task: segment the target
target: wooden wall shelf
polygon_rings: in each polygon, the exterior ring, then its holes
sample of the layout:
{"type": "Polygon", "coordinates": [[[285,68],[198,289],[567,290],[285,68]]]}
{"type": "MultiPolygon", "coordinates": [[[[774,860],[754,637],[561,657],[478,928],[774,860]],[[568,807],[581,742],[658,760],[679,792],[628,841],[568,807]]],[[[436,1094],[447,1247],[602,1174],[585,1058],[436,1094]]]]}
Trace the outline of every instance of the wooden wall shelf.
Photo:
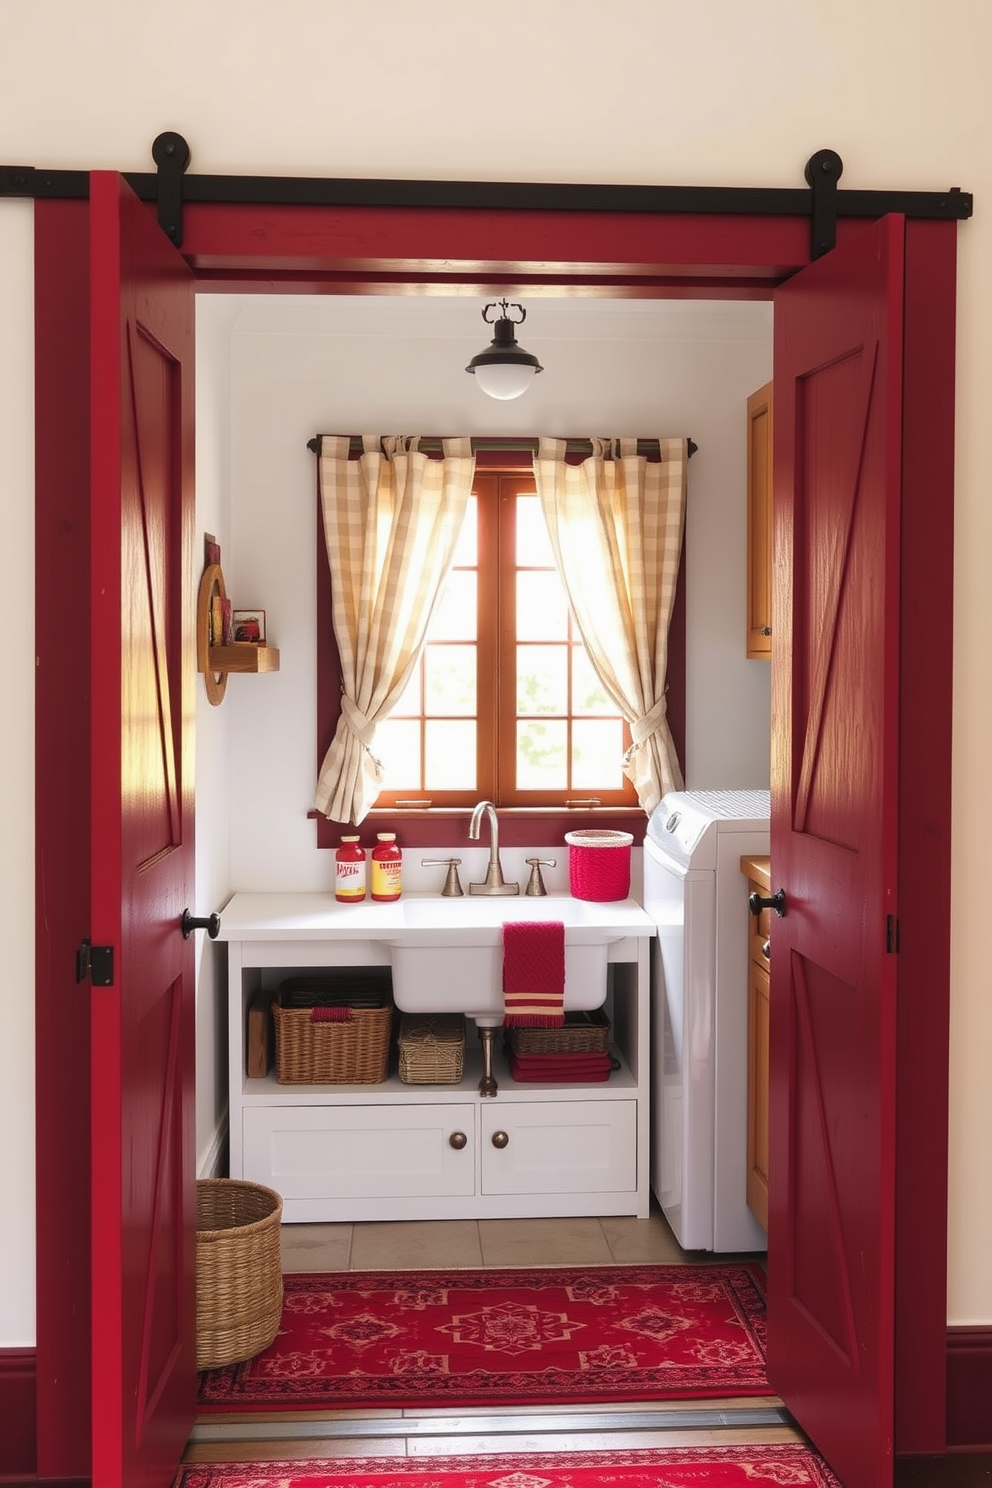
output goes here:
{"type": "Polygon", "coordinates": [[[233,672],[244,673],[274,672],[279,670],[279,650],[273,647],[251,643],[211,644],[211,618],[212,602],[215,597],[227,598],[222,569],[218,563],[206,566],[201,577],[197,599],[196,632],[197,669],[204,677],[208,701],[214,706],[219,705],[225,694],[228,675],[233,672]]]}

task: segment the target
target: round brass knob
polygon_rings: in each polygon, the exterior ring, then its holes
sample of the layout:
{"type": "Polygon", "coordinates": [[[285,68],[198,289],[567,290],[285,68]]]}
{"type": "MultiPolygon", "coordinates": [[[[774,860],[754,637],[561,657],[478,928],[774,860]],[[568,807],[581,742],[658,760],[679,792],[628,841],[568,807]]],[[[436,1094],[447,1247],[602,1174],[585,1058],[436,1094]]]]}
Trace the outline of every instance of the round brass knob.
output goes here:
{"type": "Polygon", "coordinates": [[[509,1139],[508,1134],[504,1131],[498,1130],[492,1134],[492,1145],[498,1149],[503,1149],[508,1145],[509,1139]]]}
{"type": "Polygon", "coordinates": [[[465,1133],[460,1131],[454,1131],[449,1138],[449,1145],[456,1150],[463,1150],[467,1144],[467,1137],[465,1133]]]}

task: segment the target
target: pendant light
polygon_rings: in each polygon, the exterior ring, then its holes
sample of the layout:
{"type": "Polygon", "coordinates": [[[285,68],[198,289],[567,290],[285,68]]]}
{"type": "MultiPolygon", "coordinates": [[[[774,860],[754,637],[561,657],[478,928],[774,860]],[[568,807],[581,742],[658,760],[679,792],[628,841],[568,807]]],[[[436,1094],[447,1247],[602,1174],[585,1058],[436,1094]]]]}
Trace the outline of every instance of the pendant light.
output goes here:
{"type": "Polygon", "coordinates": [[[474,357],[464,370],[475,375],[482,390],[491,397],[501,400],[510,400],[523,394],[531,384],[534,376],[544,370],[537,358],[519,346],[514,336],[514,327],[526,319],[526,310],[519,304],[510,304],[505,298],[498,302],[491,302],[483,308],[482,317],[487,326],[494,323],[495,333],[489,347],[474,357]],[[497,310],[497,304],[502,313],[494,322],[490,312],[497,310]],[[511,309],[520,312],[515,320],[508,314],[511,309]]]}

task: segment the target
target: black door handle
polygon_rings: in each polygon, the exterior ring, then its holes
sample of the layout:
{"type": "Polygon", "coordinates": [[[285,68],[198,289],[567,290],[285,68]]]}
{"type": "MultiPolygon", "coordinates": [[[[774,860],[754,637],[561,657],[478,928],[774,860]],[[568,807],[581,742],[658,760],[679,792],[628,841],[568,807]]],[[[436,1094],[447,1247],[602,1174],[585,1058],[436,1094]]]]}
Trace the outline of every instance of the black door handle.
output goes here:
{"type": "Polygon", "coordinates": [[[778,916],[783,917],[786,911],[786,897],[784,889],[779,888],[771,897],[764,897],[755,892],[748,897],[748,909],[757,918],[764,908],[772,908],[778,916]]]}
{"type": "Polygon", "coordinates": [[[205,918],[196,918],[191,916],[188,908],[183,911],[180,924],[182,934],[184,939],[188,939],[195,929],[205,929],[210,939],[216,939],[220,931],[221,925],[220,916],[215,912],[205,918]]]}

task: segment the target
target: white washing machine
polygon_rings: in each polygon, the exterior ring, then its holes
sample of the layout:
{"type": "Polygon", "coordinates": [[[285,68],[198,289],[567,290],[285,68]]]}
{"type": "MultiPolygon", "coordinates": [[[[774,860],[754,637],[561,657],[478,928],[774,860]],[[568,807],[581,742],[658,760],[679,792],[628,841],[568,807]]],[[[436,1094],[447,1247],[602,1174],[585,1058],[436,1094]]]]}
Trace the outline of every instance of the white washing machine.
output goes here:
{"type": "Polygon", "coordinates": [[[763,1250],[766,1234],[746,1204],[748,1013],[747,886],[740,869],[740,856],[769,853],[770,792],[749,789],[668,792],[651,815],[643,844],[643,904],[659,929],[652,957],[652,1124],[651,1185],[682,1248],[722,1252],[763,1250]]]}

